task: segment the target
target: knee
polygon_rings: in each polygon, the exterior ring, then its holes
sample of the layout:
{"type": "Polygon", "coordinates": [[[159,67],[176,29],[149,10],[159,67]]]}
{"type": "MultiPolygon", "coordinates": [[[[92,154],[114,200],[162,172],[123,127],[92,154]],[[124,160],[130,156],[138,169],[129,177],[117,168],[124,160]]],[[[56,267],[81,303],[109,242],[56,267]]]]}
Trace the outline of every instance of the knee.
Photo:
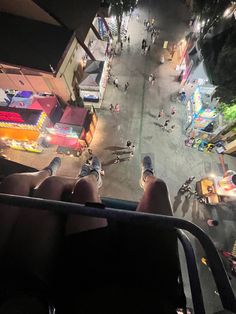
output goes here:
{"type": "Polygon", "coordinates": [[[63,188],[64,185],[63,178],[55,176],[50,176],[52,177],[47,177],[40,185],[36,190],[35,193],[36,196],[44,197],[48,197],[50,195],[55,195],[60,192],[63,188]]]}
{"type": "Polygon", "coordinates": [[[150,192],[153,193],[160,195],[168,195],[168,190],[167,186],[165,182],[159,179],[156,179],[150,183],[148,189],[149,187],[150,192]]]}
{"type": "Polygon", "coordinates": [[[81,178],[75,185],[74,189],[74,193],[75,195],[81,193],[81,190],[84,194],[91,193],[92,193],[94,189],[93,188],[93,184],[89,179],[88,181],[88,177],[84,177],[86,178],[81,178]]]}

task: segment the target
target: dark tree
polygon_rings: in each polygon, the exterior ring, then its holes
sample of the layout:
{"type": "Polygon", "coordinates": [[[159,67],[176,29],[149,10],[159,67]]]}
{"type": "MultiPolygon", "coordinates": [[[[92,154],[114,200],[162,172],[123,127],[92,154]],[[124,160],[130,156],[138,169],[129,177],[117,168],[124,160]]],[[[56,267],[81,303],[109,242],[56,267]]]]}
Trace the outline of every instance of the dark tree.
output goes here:
{"type": "Polygon", "coordinates": [[[122,41],[121,40],[121,28],[123,16],[124,13],[130,12],[134,9],[136,4],[136,0],[110,0],[110,2],[112,6],[112,12],[115,16],[116,18],[117,28],[118,42],[122,41]]]}
{"type": "Polygon", "coordinates": [[[224,14],[225,10],[231,6],[231,1],[229,0],[194,0],[194,12],[198,15],[200,16],[200,20],[202,24],[200,39],[203,39],[204,37],[212,27],[213,27],[224,18],[224,14]]]}

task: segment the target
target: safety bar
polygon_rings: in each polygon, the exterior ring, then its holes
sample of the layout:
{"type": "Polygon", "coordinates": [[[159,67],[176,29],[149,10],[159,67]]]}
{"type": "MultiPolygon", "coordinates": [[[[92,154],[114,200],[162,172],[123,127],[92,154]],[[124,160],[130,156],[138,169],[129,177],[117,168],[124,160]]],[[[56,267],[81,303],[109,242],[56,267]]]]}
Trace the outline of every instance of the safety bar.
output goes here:
{"type": "Polygon", "coordinates": [[[223,264],[213,243],[203,230],[196,225],[186,220],[174,217],[147,213],[129,211],[129,210],[96,207],[96,204],[87,206],[76,203],[70,203],[61,201],[49,200],[44,199],[0,193],[0,203],[21,207],[25,206],[30,208],[48,210],[66,215],[71,214],[76,214],[101,218],[105,218],[118,221],[141,224],[153,224],[161,226],[165,228],[176,228],[186,230],[195,236],[200,242],[206,254],[221,300],[223,307],[229,311],[236,312],[236,300],[229,280],[223,264]]]}

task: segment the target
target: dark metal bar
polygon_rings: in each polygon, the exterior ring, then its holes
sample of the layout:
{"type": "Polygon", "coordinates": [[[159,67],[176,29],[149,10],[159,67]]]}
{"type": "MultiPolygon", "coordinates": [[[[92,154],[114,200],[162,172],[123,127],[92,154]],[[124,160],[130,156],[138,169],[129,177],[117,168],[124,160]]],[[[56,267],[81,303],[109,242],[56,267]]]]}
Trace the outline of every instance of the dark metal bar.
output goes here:
{"type": "Polygon", "coordinates": [[[167,228],[176,228],[183,229],[188,231],[197,237],[206,253],[207,258],[209,262],[223,306],[227,310],[236,311],[236,300],[231,285],[224,267],[218,253],[215,248],[213,243],[203,230],[194,224],[186,220],[169,216],[160,215],[137,212],[127,211],[119,209],[103,208],[98,208],[79,204],[50,200],[5,194],[0,193],[0,203],[23,207],[23,206],[53,211],[58,213],[69,214],[75,214],[112,219],[119,221],[127,221],[131,223],[148,224],[154,224],[163,226],[167,228]]]}
{"type": "Polygon", "coordinates": [[[102,40],[101,36],[100,35],[95,26],[91,23],[91,29],[92,29],[94,33],[97,38],[97,39],[102,40]]]}
{"type": "Polygon", "coordinates": [[[186,259],[190,284],[191,290],[192,298],[194,309],[194,313],[197,314],[205,314],[204,302],[203,299],[200,281],[196,264],[195,254],[190,241],[186,234],[181,230],[178,230],[178,237],[181,242],[184,249],[186,259]]]}

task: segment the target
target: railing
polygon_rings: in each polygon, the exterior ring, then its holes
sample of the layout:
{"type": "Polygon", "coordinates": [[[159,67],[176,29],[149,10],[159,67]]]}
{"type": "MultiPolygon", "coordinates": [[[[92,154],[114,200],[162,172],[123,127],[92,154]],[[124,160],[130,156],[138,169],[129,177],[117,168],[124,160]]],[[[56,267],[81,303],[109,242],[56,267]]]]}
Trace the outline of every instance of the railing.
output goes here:
{"type": "Polygon", "coordinates": [[[102,199],[104,206],[96,206],[96,204],[89,204],[83,205],[76,203],[72,203],[21,196],[18,196],[0,193],[0,203],[7,204],[13,206],[33,208],[52,211],[58,213],[67,214],[76,214],[101,218],[105,218],[122,222],[127,222],[135,224],[154,224],[166,228],[174,228],[178,229],[178,236],[184,248],[189,276],[192,297],[195,314],[204,314],[205,312],[200,282],[199,278],[193,249],[189,239],[182,230],[188,231],[198,239],[205,251],[207,259],[213,275],[222,304],[225,309],[236,313],[236,300],[228,277],[222,262],[216,249],[213,243],[203,230],[194,224],[186,220],[169,216],[160,215],[137,212],[135,210],[137,203],[128,201],[115,200],[107,198],[102,199]]]}

